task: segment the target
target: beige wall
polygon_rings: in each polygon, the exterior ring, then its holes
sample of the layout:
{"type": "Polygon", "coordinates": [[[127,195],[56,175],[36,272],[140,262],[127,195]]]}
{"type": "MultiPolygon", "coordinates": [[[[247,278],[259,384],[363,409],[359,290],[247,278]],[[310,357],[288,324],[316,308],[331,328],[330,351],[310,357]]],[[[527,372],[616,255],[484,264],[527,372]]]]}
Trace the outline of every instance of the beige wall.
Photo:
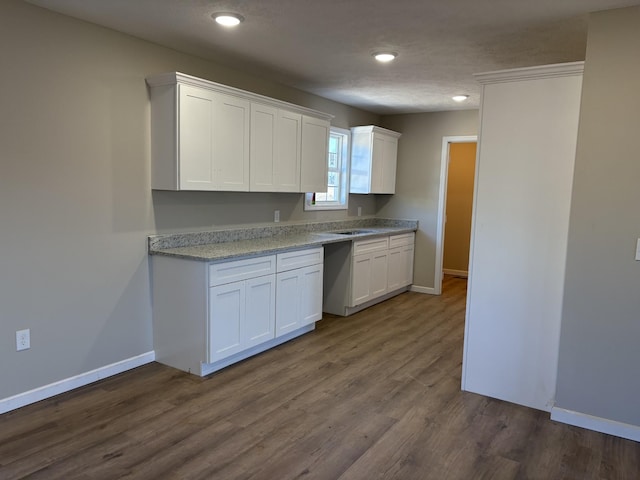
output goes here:
{"type": "Polygon", "coordinates": [[[18,0],[0,1],[0,56],[3,68],[0,78],[0,244],[3,250],[0,262],[0,399],[153,350],[146,236],[157,231],[204,229],[215,225],[273,221],[273,209],[280,209],[282,221],[347,217],[361,204],[364,214],[375,214],[375,198],[359,196],[348,212],[304,213],[301,194],[279,194],[154,192],[150,191],[149,104],[144,78],[150,74],[177,70],[335,114],[337,127],[378,122],[377,116],[273,83],[119,33],[44,10],[18,0]],[[31,328],[31,350],[15,352],[15,330],[31,328]]]}
{"type": "Polygon", "coordinates": [[[460,272],[468,272],[468,268],[473,200],[476,153],[476,142],[471,143],[451,143],[449,149],[449,163],[447,175],[446,221],[445,225],[443,263],[443,269],[460,272]]]}
{"type": "Polygon", "coordinates": [[[403,133],[399,141],[396,195],[377,195],[378,214],[383,217],[419,219],[419,229],[416,236],[416,245],[414,267],[414,286],[429,288],[434,288],[434,281],[436,261],[436,241],[442,143],[444,136],[478,135],[478,110],[458,111],[386,116],[382,120],[382,126],[403,133]]]}
{"type": "Polygon", "coordinates": [[[640,234],[640,157],[636,140],[640,129],[640,63],[637,56],[640,51],[640,7],[596,13],[590,16],[569,231],[557,387],[557,406],[571,411],[640,426],[640,378],[638,371],[640,360],[640,262],[634,260],[636,241],[640,234]]]}

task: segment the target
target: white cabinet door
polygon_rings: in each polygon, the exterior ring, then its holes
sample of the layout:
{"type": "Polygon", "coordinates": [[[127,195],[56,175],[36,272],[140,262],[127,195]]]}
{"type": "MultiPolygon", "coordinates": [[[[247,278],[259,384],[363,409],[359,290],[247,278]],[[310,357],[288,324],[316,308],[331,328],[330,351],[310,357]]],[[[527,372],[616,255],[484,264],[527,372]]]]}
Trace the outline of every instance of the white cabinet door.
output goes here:
{"type": "Polygon", "coordinates": [[[245,282],[241,281],[228,284],[211,287],[209,293],[208,351],[207,363],[212,363],[243,350],[242,339],[242,323],[245,316],[245,282]]]}
{"type": "Polygon", "coordinates": [[[251,118],[250,137],[251,141],[250,156],[250,191],[275,191],[276,179],[277,141],[278,109],[270,106],[253,103],[251,105],[251,118]]]}
{"type": "Polygon", "coordinates": [[[406,276],[404,270],[405,270],[404,263],[403,247],[398,247],[389,250],[388,263],[388,287],[389,291],[393,291],[402,287],[404,279],[406,276]]]}
{"type": "Polygon", "coordinates": [[[317,264],[301,269],[301,290],[298,297],[300,302],[300,306],[301,326],[308,325],[322,319],[323,285],[323,264],[317,264]]]}
{"type": "Polygon", "coordinates": [[[274,191],[283,192],[301,192],[300,183],[302,128],[302,115],[283,110],[279,110],[278,115],[276,145],[277,154],[275,158],[275,187],[274,191]]]}
{"type": "Polygon", "coordinates": [[[239,191],[249,191],[250,113],[250,102],[234,96],[222,94],[217,94],[215,107],[214,154],[214,174],[216,190],[239,191]]]}
{"type": "Polygon", "coordinates": [[[242,329],[241,342],[246,349],[274,338],[275,334],[275,275],[269,275],[247,280],[245,282],[246,295],[245,300],[245,316],[242,325],[242,329]]]}
{"type": "Polygon", "coordinates": [[[328,163],[328,146],[330,125],[329,121],[303,115],[302,124],[301,165],[301,183],[300,187],[302,192],[325,192],[327,188],[328,163]]]}
{"type": "Polygon", "coordinates": [[[409,285],[413,284],[414,255],[414,245],[410,245],[403,248],[404,258],[404,270],[405,276],[404,281],[404,285],[409,285]]]}
{"type": "Polygon", "coordinates": [[[390,249],[389,248],[388,265],[388,291],[392,291],[410,285],[413,281],[413,265],[414,245],[406,245],[390,249]]]}
{"type": "Polygon", "coordinates": [[[388,251],[376,252],[371,254],[372,263],[371,264],[371,276],[370,280],[371,298],[375,298],[384,295],[387,291],[388,256],[388,251]]]}
{"type": "Polygon", "coordinates": [[[386,193],[391,194],[395,192],[397,161],[397,155],[398,139],[391,136],[384,135],[382,162],[382,177],[379,182],[379,191],[376,193],[386,193]]]}
{"type": "Polygon", "coordinates": [[[397,138],[383,133],[373,133],[373,140],[371,189],[371,193],[381,193],[390,194],[395,193],[396,167],[397,163],[397,138]]]}
{"type": "Polygon", "coordinates": [[[179,90],[179,112],[178,119],[179,141],[179,161],[176,167],[179,172],[179,188],[183,190],[215,190],[216,174],[214,170],[214,127],[216,94],[208,90],[190,86],[180,85],[179,90]]]}
{"type": "Polygon", "coordinates": [[[351,292],[350,306],[356,306],[368,301],[371,297],[371,281],[370,283],[372,268],[372,256],[368,254],[353,256],[352,265],[351,292]]]}
{"type": "Polygon", "coordinates": [[[297,269],[276,274],[276,337],[295,330],[301,326],[301,313],[300,308],[299,293],[301,289],[302,277],[300,273],[301,269],[297,269]]]}

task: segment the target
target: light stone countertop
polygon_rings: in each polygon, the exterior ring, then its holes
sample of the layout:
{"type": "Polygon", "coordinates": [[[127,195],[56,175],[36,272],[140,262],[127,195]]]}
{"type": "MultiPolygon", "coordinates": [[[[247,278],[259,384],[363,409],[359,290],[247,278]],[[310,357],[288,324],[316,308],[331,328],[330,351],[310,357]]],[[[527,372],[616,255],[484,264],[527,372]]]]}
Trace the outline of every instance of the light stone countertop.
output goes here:
{"type": "Polygon", "coordinates": [[[211,262],[237,258],[266,255],[288,251],[322,246],[327,244],[357,240],[379,236],[414,232],[417,228],[417,221],[374,219],[363,221],[349,221],[327,222],[312,224],[301,224],[227,230],[184,234],[158,235],[149,237],[149,254],[170,256],[199,261],[211,262]],[[346,235],[335,233],[337,231],[361,229],[365,231],[351,235],[346,235]]]}

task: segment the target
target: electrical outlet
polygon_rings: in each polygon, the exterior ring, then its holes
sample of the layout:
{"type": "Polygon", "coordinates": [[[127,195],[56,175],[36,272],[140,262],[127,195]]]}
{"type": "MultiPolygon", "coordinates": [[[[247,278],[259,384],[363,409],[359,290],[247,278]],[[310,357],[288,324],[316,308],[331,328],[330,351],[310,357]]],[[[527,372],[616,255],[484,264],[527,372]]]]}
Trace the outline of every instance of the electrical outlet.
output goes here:
{"type": "Polygon", "coordinates": [[[16,331],[16,351],[26,350],[30,348],[30,329],[27,329],[16,331]]]}
{"type": "Polygon", "coordinates": [[[274,222],[280,222],[280,212],[279,210],[275,210],[274,213],[274,222]]]}
{"type": "Polygon", "coordinates": [[[637,241],[635,259],[636,261],[640,261],[640,238],[638,238],[637,241]]]}
{"type": "Polygon", "coordinates": [[[362,214],[362,208],[363,207],[359,206],[357,208],[357,216],[361,216],[362,214]]]}

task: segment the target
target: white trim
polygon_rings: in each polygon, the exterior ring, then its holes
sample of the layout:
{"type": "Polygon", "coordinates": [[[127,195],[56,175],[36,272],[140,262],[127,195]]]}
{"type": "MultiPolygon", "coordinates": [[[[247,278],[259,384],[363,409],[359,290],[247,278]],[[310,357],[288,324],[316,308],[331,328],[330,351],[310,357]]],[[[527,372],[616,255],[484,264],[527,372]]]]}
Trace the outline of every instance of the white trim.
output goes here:
{"type": "Polygon", "coordinates": [[[442,291],[443,262],[444,246],[444,220],[446,212],[446,197],[448,173],[449,153],[449,147],[451,143],[478,143],[478,135],[472,135],[470,136],[444,136],[442,141],[440,174],[439,193],[437,218],[436,247],[435,258],[436,262],[434,276],[434,294],[440,295],[442,291]]]}
{"type": "Polygon", "coordinates": [[[551,408],[551,420],[615,436],[635,441],[640,443],[640,426],[629,424],[577,412],[556,407],[551,408]]]}
{"type": "Polygon", "coordinates": [[[467,278],[468,276],[468,271],[457,270],[451,269],[443,269],[443,274],[450,275],[458,277],[462,277],[467,278]]]}
{"type": "Polygon", "coordinates": [[[202,88],[221,93],[238,97],[247,100],[269,105],[302,114],[330,120],[335,117],[334,115],[312,109],[244,90],[178,72],[168,72],[146,77],[146,82],[149,87],[155,87],[169,85],[183,84],[202,88]]]}
{"type": "Polygon", "coordinates": [[[143,354],[120,361],[71,377],[25,392],[9,397],[0,400],[0,414],[61,394],[97,381],[126,371],[151,362],[155,361],[155,352],[151,351],[143,354]]]}
{"type": "Polygon", "coordinates": [[[495,71],[483,73],[474,74],[475,79],[481,84],[487,84],[498,83],[556,77],[563,77],[575,75],[582,75],[584,70],[584,61],[537,66],[495,71]]]}
{"type": "Polygon", "coordinates": [[[435,288],[431,287],[420,286],[414,285],[410,285],[412,286],[408,289],[412,292],[434,295],[438,295],[441,294],[436,292],[435,288]]]}

